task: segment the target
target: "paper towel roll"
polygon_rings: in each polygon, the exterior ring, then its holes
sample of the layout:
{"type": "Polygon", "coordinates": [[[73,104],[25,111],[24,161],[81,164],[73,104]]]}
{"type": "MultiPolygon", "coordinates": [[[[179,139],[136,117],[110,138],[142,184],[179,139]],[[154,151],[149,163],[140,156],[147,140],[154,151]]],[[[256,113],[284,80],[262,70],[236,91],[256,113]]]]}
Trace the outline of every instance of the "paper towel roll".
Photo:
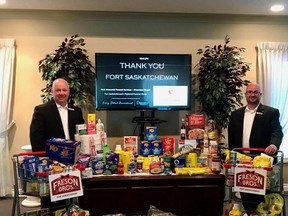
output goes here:
{"type": "Polygon", "coordinates": [[[108,142],[107,141],[106,133],[103,134],[104,140],[101,141],[101,137],[102,138],[100,133],[95,134],[81,135],[80,136],[81,142],[81,146],[80,153],[84,154],[88,154],[90,155],[94,153],[91,150],[91,148],[90,142],[92,142],[91,144],[94,144],[95,148],[95,152],[100,151],[98,150],[103,150],[103,145],[108,142]]]}

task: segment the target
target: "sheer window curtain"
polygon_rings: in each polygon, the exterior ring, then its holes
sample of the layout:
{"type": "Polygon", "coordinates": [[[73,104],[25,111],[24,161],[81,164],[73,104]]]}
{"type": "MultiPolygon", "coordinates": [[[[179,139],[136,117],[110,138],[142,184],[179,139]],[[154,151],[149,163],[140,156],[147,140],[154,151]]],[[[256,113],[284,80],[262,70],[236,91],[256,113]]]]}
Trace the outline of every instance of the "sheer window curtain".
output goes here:
{"type": "Polygon", "coordinates": [[[262,99],[263,103],[279,109],[280,115],[280,122],[282,126],[283,130],[284,136],[280,149],[284,152],[284,155],[287,161],[288,155],[288,111],[287,113],[288,102],[288,43],[274,42],[262,42],[257,44],[257,49],[258,53],[257,60],[257,78],[260,85],[262,89],[263,93],[262,99]]]}
{"type": "Polygon", "coordinates": [[[11,175],[6,171],[11,170],[10,165],[11,159],[9,156],[8,133],[10,128],[14,125],[14,121],[10,122],[11,120],[11,103],[13,78],[14,68],[15,46],[15,39],[0,39],[0,197],[6,196],[7,194],[11,194],[12,190],[12,182],[11,175]]]}

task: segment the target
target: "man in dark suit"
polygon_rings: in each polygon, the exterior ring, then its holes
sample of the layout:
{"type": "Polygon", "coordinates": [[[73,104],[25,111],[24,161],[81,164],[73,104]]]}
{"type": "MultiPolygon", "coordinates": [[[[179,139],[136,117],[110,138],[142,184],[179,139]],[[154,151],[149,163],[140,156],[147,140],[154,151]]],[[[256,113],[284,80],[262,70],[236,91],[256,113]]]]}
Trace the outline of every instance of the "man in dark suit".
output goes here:
{"type": "Polygon", "coordinates": [[[282,128],[279,121],[279,110],[272,107],[267,106],[260,104],[260,99],[262,94],[258,84],[249,83],[247,87],[245,94],[247,105],[231,113],[228,129],[228,137],[229,149],[246,147],[249,148],[265,148],[265,154],[273,155],[279,148],[282,141],[283,135],[282,128]]]}
{"type": "MultiPolygon", "coordinates": [[[[264,148],[266,154],[270,155],[274,155],[279,148],[282,141],[283,135],[282,128],[279,121],[279,110],[272,107],[266,106],[261,104],[260,101],[262,93],[259,84],[249,83],[246,89],[245,96],[247,103],[245,107],[240,108],[235,111],[231,113],[228,129],[228,139],[229,149],[231,150],[235,148],[264,148]]],[[[259,196],[252,194],[245,193],[241,193],[241,197],[242,201],[247,213],[253,212],[261,201],[264,202],[263,196],[259,196]]]]}
{"type": "Polygon", "coordinates": [[[35,107],[30,127],[30,140],[32,147],[32,151],[41,151],[45,150],[45,141],[52,137],[59,138],[63,138],[67,139],[74,140],[74,135],[76,132],[76,124],[83,124],[84,122],[81,109],[78,107],[67,103],[69,96],[70,91],[69,86],[66,80],[59,78],[54,81],[52,85],[52,93],[53,99],[47,103],[39,105],[35,107]]]}

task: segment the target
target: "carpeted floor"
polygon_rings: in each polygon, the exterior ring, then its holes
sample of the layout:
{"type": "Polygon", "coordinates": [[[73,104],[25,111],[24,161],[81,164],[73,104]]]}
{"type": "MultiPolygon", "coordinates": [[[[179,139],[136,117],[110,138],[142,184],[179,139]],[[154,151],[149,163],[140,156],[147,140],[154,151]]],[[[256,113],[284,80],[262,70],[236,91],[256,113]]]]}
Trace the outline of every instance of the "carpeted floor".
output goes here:
{"type": "MultiPolygon", "coordinates": [[[[13,199],[12,197],[8,197],[6,198],[0,198],[0,216],[13,216],[17,216],[17,212],[15,210],[15,214],[13,215],[12,210],[13,206],[13,199]]],[[[25,214],[23,213],[34,210],[39,208],[29,208],[21,206],[21,214],[25,214]]],[[[286,203],[285,207],[286,211],[286,215],[288,216],[288,196],[285,196],[285,203],[286,203]]],[[[21,203],[24,198],[20,198],[20,203],[21,203]]],[[[211,212],[211,216],[215,216],[212,214],[211,212]]],[[[283,215],[282,215],[280,216],[285,216],[283,215]]]]}

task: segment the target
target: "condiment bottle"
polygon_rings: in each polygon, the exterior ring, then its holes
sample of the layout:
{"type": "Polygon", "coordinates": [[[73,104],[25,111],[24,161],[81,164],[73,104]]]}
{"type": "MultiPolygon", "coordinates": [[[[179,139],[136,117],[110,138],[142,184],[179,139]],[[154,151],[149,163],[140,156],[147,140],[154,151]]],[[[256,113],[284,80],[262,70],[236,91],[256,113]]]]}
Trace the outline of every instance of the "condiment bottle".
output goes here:
{"type": "Polygon", "coordinates": [[[181,121],[180,134],[180,138],[181,140],[185,140],[186,136],[186,127],[184,118],[183,117],[181,121]]]}
{"type": "Polygon", "coordinates": [[[211,169],[213,173],[218,174],[220,174],[221,170],[221,159],[219,157],[215,156],[212,158],[211,167],[211,169]]]}

